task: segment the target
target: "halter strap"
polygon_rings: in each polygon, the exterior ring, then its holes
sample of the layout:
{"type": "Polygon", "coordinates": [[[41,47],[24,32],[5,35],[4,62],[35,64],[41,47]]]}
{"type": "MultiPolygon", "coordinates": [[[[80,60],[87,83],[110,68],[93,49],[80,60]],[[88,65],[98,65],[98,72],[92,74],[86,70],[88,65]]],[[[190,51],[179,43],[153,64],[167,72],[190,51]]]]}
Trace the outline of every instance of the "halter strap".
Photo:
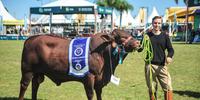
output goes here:
{"type": "Polygon", "coordinates": [[[121,44],[126,45],[129,41],[130,40],[132,39],[132,36],[130,36],[121,44]]]}

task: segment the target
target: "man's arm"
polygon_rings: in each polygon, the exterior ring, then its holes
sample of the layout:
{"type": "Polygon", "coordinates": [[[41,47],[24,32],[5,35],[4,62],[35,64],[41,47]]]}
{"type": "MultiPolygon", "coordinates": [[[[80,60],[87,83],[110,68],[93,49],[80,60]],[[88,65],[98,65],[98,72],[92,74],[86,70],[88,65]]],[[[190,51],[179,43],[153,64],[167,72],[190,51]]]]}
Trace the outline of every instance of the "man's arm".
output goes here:
{"type": "Polygon", "coordinates": [[[172,58],[174,54],[174,50],[172,46],[171,42],[168,36],[167,37],[167,42],[166,40],[167,44],[167,48],[168,54],[166,60],[167,64],[171,63],[173,61],[172,58]]]}

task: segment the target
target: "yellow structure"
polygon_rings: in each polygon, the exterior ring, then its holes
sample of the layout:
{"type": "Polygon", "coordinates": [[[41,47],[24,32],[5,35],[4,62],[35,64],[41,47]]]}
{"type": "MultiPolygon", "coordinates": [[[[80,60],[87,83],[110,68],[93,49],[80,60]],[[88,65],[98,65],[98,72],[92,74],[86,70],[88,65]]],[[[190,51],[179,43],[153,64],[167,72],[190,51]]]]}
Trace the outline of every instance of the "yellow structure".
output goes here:
{"type": "MultiPolygon", "coordinates": [[[[166,9],[166,13],[168,17],[167,16],[168,20],[167,18],[168,22],[170,22],[168,21],[174,22],[175,18],[174,20],[175,17],[174,16],[175,14],[177,16],[176,20],[178,23],[182,23],[186,22],[186,18],[185,17],[187,12],[187,8],[185,7],[171,7],[166,9]]],[[[189,22],[193,23],[194,21],[194,15],[193,17],[194,12],[198,9],[200,9],[200,7],[198,6],[194,7],[189,7],[188,12],[188,16],[189,14],[188,18],[188,22],[189,22]]]]}
{"type": "Polygon", "coordinates": [[[144,25],[146,23],[147,19],[147,8],[143,7],[141,8],[140,9],[138,15],[140,23],[144,25]]]}
{"type": "Polygon", "coordinates": [[[78,14],[77,17],[78,23],[83,24],[85,20],[85,16],[87,15],[83,14],[78,14]]]}
{"type": "Polygon", "coordinates": [[[24,25],[24,20],[3,20],[3,25],[24,25]]]}

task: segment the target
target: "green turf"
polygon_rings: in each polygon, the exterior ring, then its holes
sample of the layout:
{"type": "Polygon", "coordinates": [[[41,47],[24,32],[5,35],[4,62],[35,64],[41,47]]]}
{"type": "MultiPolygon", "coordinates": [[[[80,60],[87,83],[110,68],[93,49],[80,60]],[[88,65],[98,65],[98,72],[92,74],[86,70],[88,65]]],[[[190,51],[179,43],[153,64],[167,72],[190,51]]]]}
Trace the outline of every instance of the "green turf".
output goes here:
{"type": "MultiPolygon", "coordinates": [[[[168,66],[171,74],[174,91],[174,100],[200,100],[200,44],[189,44],[173,43],[175,50],[174,62],[168,66]]],[[[145,83],[144,74],[144,63],[142,59],[141,54],[135,52],[128,55],[123,64],[117,67],[115,75],[121,79],[119,87],[113,84],[109,83],[103,90],[103,95],[102,93],[103,100],[148,100],[148,95],[147,88],[145,83]]],[[[21,54],[24,41],[2,41],[1,39],[0,44],[0,100],[17,100],[18,95],[19,91],[19,84],[21,76],[20,68],[21,54]]],[[[51,81],[45,76],[45,82],[41,84],[39,89],[38,98],[41,100],[87,100],[84,89],[81,83],[75,82],[70,82],[64,83],[58,87],[51,81]]],[[[29,100],[31,99],[31,85],[30,85],[24,97],[29,100]]],[[[159,86],[158,96],[158,100],[163,100],[163,95],[162,91],[159,86]]],[[[94,100],[97,98],[95,96],[94,100]]]]}

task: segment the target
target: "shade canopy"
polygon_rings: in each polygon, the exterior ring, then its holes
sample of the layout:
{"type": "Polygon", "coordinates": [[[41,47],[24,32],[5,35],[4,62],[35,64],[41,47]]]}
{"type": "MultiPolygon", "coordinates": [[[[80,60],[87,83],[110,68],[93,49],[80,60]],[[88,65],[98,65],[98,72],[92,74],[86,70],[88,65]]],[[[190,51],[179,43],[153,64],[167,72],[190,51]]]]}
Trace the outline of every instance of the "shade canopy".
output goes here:
{"type": "Polygon", "coordinates": [[[0,16],[4,17],[3,18],[3,20],[16,20],[13,16],[8,13],[3,4],[1,0],[0,1],[0,16]]]}

